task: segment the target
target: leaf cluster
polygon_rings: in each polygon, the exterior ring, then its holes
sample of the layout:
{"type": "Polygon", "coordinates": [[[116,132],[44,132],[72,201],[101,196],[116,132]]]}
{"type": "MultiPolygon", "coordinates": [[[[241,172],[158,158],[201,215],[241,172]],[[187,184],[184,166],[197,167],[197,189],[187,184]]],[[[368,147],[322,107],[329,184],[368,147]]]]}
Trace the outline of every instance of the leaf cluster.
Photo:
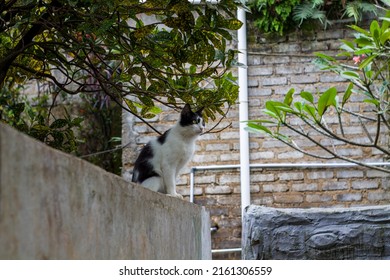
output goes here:
{"type": "Polygon", "coordinates": [[[176,108],[188,103],[196,107],[206,107],[207,117],[214,119],[223,113],[222,104],[233,105],[239,92],[234,78],[230,73],[230,69],[237,65],[236,57],[237,51],[228,47],[228,42],[234,39],[231,32],[240,28],[242,24],[236,17],[236,8],[242,3],[234,0],[221,0],[215,5],[202,0],[200,5],[194,5],[188,0],[148,0],[144,1],[132,0],[121,1],[117,0],[53,0],[49,1],[28,0],[24,1],[8,1],[0,6],[1,21],[0,26],[0,85],[11,88],[31,78],[52,83],[61,92],[73,95],[81,93],[90,94],[102,92],[124,109],[140,118],[150,125],[147,120],[161,112],[161,105],[176,108]]]}
{"type": "Polygon", "coordinates": [[[80,129],[84,118],[78,117],[72,118],[66,111],[64,117],[53,119],[49,118],[50,114],[46,106],[47,100],[47,96],[38,97],[33,99],[31,103],[26,98],[22,98],[16,93],[5,88],[0,90],[0,121],[8,124],[18,129],[18,130],[43,142],[54,148],[70,153],[76,151],[80,141],[73,130],[80,129]]]}
{"type": "MultiPolygon", "coordinates": [[[[390,11],[380,21],[372,20],[368,31],[353,24],[351,28],[356,32],[354,41],[343,40],[338,57],[346,59],[349,63],[342,60],[317,52],[317,58],[315,62],[321,69],[334,72],[349,81],[349,85],[344,92],[340,93],[333,87],[321,93],[314,93],[303,91],[296,97],[294,88],[287,92],[283,101],[271,100],[266,102],[264,112],[270,119],[248,121],[248,130],[252,132],[261,132],[281,141],[293,148],[306,154],[323,159],[332,159],[336,158],[367,166],[364,162],[341,155],[335,146],[331,147],[324,146],[320,140],[311,135],[313,131],[320,135],[333,141],[339,141],[345,144],[357,147],[371,148],[381,153],[386,157],[390,157],[390,148],[387,142],[382,140],[390,135],[390,80],[390,11]],[[365,139],[351,140],[344,131],[345,120],[355,118],[360,123],[365,134],[365,139]],[[281,128],[286,128],[310,141],[327,153],[312,153],[299,146],[290,135],[285,133],[281,128]],[[352,96],[364,96],[363,101],[367,107],[364,112],[354,111],[348,105],[352,96]],[[338,117],[337,127],[332,128],[326,120],[334,115],[338,117]],[[295,125],[293,119],[300,119],[305,125],[295,125]],[[374,132],[367,129],[369,125],[376,128],[374,132]]],[[[376,167],[370,167],[381,171],[390,172],[387,168],[376,167]]]]}
{"type": "Polygon", "coordinates": [[[274,33],[282,35],[291,28],[295,26],[295,23],[292,19],[292,13],[295,7],[300,4],[303,0],[287,0],[283,1],[273,0],[253,0],[249,2],[249,6],[252,12],[252,16],[254,20],[254,25],[263,32],[268,33],[274,33]]]}
{"type": "Polygon", "coordinates": [[[362,20],[364,15],[369,14],[377,15],[378,11],[378,2],[369,0],[365,1],[361,0],[347,1],[303,0],[290,0],[286,1],[266,0],[252,0],[250,6],[253,13],[254,23],[257,28],[266,33],[275,33],[281,35],[298,27],[311,29],[319,24],[326,29],[335,20],[346,18],[352,18],[357,23],[362,20]]]}

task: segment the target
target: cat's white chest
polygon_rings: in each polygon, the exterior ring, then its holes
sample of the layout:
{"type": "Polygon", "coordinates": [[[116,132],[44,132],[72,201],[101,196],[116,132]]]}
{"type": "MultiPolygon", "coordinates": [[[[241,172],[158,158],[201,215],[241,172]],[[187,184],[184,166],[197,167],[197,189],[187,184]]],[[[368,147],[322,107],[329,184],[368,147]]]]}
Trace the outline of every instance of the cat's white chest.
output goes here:
{"type": "Polygon", "coordinates": [[[195,146],[193,142],[185,142],[180,139],[174,138],[172,139],[167,143],[166,147],[163,147],[164,154],[165,164],[169,164],[178,169],[181,169],[192,157],[194,152],[195,146]]]}

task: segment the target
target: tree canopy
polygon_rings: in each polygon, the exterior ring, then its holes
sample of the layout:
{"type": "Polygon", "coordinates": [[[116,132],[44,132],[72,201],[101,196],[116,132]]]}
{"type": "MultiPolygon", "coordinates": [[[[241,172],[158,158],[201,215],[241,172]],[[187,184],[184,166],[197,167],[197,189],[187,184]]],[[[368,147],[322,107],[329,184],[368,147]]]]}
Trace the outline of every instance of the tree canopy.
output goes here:
{"type": "Polygon", "coordinates": [[[215,5],[202,0],[197,6],[187,0],[0,0],[0,85],[2,90],[12,88],[31,80],[39,80],[54,86],[54,94],[66,93],[72,95],[80,93],[91,94],[102,91],[108,98],[143,120],[150,118],[161,111],[159,103],[173,108],[188,103],[197,107],[205,107],[206,116],[215,120],[217,114],[224,114],[223,107],[232,105],[237,98],[238,88],[229,69],[236,63],[235,58],[236,51],[228,47],[232,37],[231,31],[239,29],[242,24],[236,17],[236,7],[241,4],[235,0],[221,0],[215,5]]]}

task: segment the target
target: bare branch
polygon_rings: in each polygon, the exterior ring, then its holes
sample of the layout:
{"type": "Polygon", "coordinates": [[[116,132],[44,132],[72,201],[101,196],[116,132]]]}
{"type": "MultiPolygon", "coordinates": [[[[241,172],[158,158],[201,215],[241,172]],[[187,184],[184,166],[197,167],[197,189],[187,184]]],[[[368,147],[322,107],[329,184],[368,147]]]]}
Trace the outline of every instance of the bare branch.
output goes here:
{"type": "MultiPolygon", "coordinates": [[[[323,145],[306,134],[303,133],[296,129],[292,126],[288,124],[284,124],[284,125],[293,131],[304,137],[308,139],[322,149],[332,155],[333,155],[333,158],[341,159],[342,160],[353,163],[357,164],[357,165],[373,169],[384,172],[390,174],[390,169],[382,167],[369,165],[370,164],[366,163],[346,157],[336,153],[336,152],[331,150],[327,147],[323,145]]],[[[301,149],[296,149],[295,146],[290,144],[289,146],[299,151],[304,151],[301,149]]],[[[312,155],[311,153],[307,152],[305,152],[305,154],[312,155]]],[[[283,142],[287,144],[285,140],[283,142]]],[[[332,159],[330,158],[324,158],[327,159],[332,159]]]]}

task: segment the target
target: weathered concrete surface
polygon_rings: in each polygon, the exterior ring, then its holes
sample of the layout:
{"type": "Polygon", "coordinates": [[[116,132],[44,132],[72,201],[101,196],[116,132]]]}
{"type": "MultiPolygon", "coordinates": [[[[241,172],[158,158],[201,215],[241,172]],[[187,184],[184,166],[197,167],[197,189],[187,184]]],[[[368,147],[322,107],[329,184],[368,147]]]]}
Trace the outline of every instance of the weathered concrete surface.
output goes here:
{"type": "Polygon", "coordinates": [[[107,172],[84,161],[52,149],[41,143],[37,142],[7,126],[0,124],[0,259],[211,259],[211,248],[209,215],[203,207],[153,192],[136,185],[129,184],[121,178],[107,172]]]}
{"type": "Polygon", "coordinates": [[[251,205],[246,210],[244,219],[243,250],[242,259],[329,259],[333,260],[340,259],[390,259],[390,206],[373,206],[336,209],[335,208],[287,209],[278,209],[251,205]]]}

